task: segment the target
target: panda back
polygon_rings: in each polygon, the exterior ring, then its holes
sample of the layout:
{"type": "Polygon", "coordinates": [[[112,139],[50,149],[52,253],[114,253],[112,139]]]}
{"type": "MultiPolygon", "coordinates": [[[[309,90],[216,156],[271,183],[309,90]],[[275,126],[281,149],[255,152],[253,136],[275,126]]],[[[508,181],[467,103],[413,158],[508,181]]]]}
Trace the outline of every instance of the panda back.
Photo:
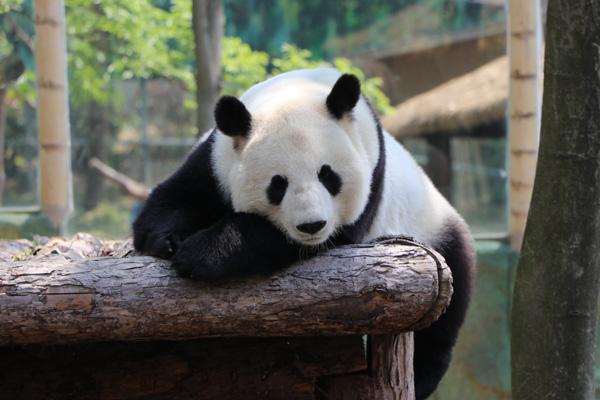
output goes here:
{"type": "Polygon", "coordinates": [[[436,188],[409,152],[388,133],[384,132],[386,152],[386,166],[382,199],[376,216],[370,231],[365,239],[372,240],[382,236],[397,235],[409,235],[420,241],[431,245],[436,243],[443,234],[449,224],[460,223],[462,219],[440,192],[436,188]]]}

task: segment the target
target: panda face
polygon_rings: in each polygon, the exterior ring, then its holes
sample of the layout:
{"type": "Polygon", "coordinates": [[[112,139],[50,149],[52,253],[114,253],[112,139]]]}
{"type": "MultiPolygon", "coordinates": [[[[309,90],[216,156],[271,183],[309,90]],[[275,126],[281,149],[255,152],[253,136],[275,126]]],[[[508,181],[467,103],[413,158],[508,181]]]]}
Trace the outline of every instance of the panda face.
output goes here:
{"type": "Polygon", "coordinates": [[[308,246],[322,245],[341,227],[356,221],[367,204],[374,153],[369,148],[374,142],[376,130],[372,115],[365,102],[359,103],[360,85],[355,76],[338,74],[335,82],[324,83],[314,79],[286,78],[264,84],[242,96],[243,102],[233,97],[223,96],[215,108],[216,125],[222,135],[218,136],[213,154],[213,164],[223,191],[231,199],[234,211],[256,213],[267,217],[293,240],[308,246]]]}
{"type": "Polygon", "coordinates": [[[348,133],[340,124],[325,113],[314,113],[308,118],[309,110],[299,110],[282,118],[263,118],[259,115],[253,116],[254,126],[252,133],[243,148],[237,150],[237,159],[229,174],[229,187],[234,209],[238,211],[257,213],[266,216],[292,239],[305,245],[312,246],[322,244],[342,226],[354,222],[359,216],[366,202],[370,180],[368,163],[359,153],[352,142],[348,133]]]}

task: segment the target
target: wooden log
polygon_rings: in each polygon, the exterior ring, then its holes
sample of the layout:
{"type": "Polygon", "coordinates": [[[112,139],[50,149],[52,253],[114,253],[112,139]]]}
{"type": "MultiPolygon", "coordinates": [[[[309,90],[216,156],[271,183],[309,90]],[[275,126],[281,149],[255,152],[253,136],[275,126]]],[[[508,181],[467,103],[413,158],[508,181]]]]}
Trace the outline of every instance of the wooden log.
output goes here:
{"type": "Polygon", "coordinates": [[[395,239],[382,243],[344,247],[331,250],[320,256],[299,263],[268,277],[257,277],[211,286],[178,278],[167,262],[149,257],[105,257],[72,261],[61,254],[49,254],[20,261],[0,262],[0,345],[37,343],[41,344],[135,340],[179,340],[206,337],[244,337],[335,335],[394,334],[426,327],[438,318],[449,302],[452,292],[450,272],[440,255],[410,241],[395,239]]]}
{"type": "Polygon", "coordinates": [[[327,394],[324,398],[331,400],[365,400],[369,399],[388,400],[411,400],[415,399],[414,386],[413,355],[414,349],[413,332],[397,335],[390,335],[376,336],[369,338],[370,365],[368,374],[340,375],[322,377],[317,383],[317,392],[327,394]]]}

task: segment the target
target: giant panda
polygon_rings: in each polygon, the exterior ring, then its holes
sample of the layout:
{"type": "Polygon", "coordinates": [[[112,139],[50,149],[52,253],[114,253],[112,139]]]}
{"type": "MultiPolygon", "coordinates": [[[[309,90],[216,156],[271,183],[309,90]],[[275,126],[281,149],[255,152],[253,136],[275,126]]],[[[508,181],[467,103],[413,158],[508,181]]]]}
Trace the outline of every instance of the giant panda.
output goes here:
{"type": "Polygon", "coordinates": [[[452,350],[468,306],[474,273],[474,256],[472,239],[465,222],[439,192],[407,151],[390,135],[382,129],[377,116],[360,90],[360,83],[356,77],[333,69],[303,69],[285,73],[253,86],[239,98],[224,96],[218,102],[214,111],[216,128],[202,137],[180,168],[152,191],[133,225],[134,245],[139,252],[171,260],[179,275],[205,281],[217,281],[244,274],[267,273],[298,260],[300,256],[332,246],[365,242],[395,235],[409,236],[432,247],[444,256],[453,274],[454,295],[448,308],[438,321],[415,335],[415,390],[417,399],[424,399],[433,392],[449,365],[452,350]]]}

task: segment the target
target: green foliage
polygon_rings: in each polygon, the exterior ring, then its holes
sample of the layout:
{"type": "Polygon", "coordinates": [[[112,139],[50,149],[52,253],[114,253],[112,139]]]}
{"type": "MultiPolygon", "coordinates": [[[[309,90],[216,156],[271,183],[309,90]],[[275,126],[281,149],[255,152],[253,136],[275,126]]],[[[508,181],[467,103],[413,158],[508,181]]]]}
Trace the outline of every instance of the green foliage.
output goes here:
{"type": "Polygon", "coordinates": [[[114,82],[127,79],[161,77],[180,80],[190,87],[193,81],[192,67],[188,61],[193,36],[190,28],[191,12],[188,1],[176,1],[170,9],[166,10],[149,1],[133,1],[107,0],[90,2],[89,0],[67,0],[67,27],[69,51],[69,72],[72,100],[77,103],[92,100],[99,102],[107,102],[114,94],[114,82]]]}
{"type": "Polygon", "coordinates": [[[0,0],[0,44],[0,59],[3,63],[14,57],[18,62],[20,67],[15,75],[11,77],[4,75],[1,79],[8,83],[9,91],[8,95],[10,99],[15,99],[32,103],[34,98],[32,95],[33,90],[33,82],[31,73],[22,74],[23,68],[33,69],[32,37],[34,29],[33,20],[32,0],[20,1],[12,1],[8,2],[0,0]],[[15,80],[18,85],[14,85],[15,80]]]}
{"type": "Polygon", "coordinates": [[[349,59],[343,58],[336,58],[333,63],[336,68],[342,72],[347,73],[351,73],[357,76],[361,82],[361,87],[363,92],[377,111],[382,114],[386,114],[391,112],[395,109],[391,105],[389,99],[382,90],[383,84],[383,79],[379,77],[373,77],[367,78],[361,69],[353,65],[349,59]]]}
{"type": "MultiPolygon", "coordinates": [[[[89,102],[106,103],[116,98],[115,83],[122,80],[160,77],[180,81],[192,94],[195,89],[194,74],[194,45],[191,24],[191,5],[189,0],[175,0],[164,2],[148,0],[124,2],[119,0],[90,1],[86,0],[66,0],[70,98],[74,106],[89,102]]],[[[223,93],[238,95],[254,84],[272,75],[295,69],[332,65],[315,59],[310,51],[285,43],[281,47],[280,55],[273,57],[262,51],[256,51],[237,37],[224,37],[222,49],[223,79],[223,93]]],[[[374,78],[366,79],[359,69],[352,66],[348,60],[336,59],[333,64],[342,71],[356,73],[363,83],[363,90],[381,113],[390,109],[388,100],[381,91],[381,80],[374,78]]],[[[11,97],[33,103],[35,94],[34,75],[29,70],[11,90],[11,97]]],[[[31,2],[27,0],[21,5],[5,0],[0,0],[0,9],[10,9],[14,16],[25,15],[23,9],[30,13],[31,2]]],[[[196,107],[194,97],[190,95],[185,104],[190,108],[196,107]]],[[[10,48],[6,40],[0,40],[0,51],[10,48]]],[[[25,22],[18,20],[24,26],[25,22]]]]}
{"type": "Polygon", "coordinates": [[[25,0],[0,0],[0,14],[5,13],[6,13],[20,7],[24,1],[25,0]]]}
{"type": "Polygon", "coordinates": [[[288,43],[284,43],[278,56],[271,57],[265,52],[252,50],[250,46],[237,37],[224,37],[222,59],[224,84],[222,93],[238,96],[254,84],[272,76],[297,69],[327,67],[333,66],[342,72],[355,74],[362,83],[362,90],[378,111],[383,114],[393,110],[386,95],[382,92],[383,80],[377,77],[367,78],[361,69],[353,65],[349,59],[343,58],[335,58],[332,63],[321,60],[315,60],[311,52],[288,43]]]}
{"type": "Polygon", "coordinates": [[[267,66],[269,62],[269,54],[258,51],[253,51],[250,46],[237,37],[226,37],[223,39],[222,56],[223,80],[223,93],[231,95],[239,95],[252,85],[263,80],[267,77],[267,66]]]}
{"type": "Polygon", "coordinates": [[[312,53],[308,50],[299,48],[293,45],[285,43],[282,47],[281,52],[281,56],[275,57],[271,60],[272,68],[272,75],[303,68],[307,68],[328,67],[333,66],[344,73],[350,73],[356,75],[361,82],[361,89],[379,113],[384,114],[393,110],[387,97],[382,91],[383,81],[380,77],[367,78],[363,71],[359,68],[353,65],[349,59],[345,58],[335,58],[332,63],[312,59],[312,53]]]}
{"type": "Polygon", "coordinates": [[[288,43],[284,43],[281,48],[281,55],[273,58],[271,63],[273,67],[272,71],[273,75],[298,69],[323,67],[331,65],[323,61],[317,61],[313,60],[311,51],[297,47],[288,43]]]}

